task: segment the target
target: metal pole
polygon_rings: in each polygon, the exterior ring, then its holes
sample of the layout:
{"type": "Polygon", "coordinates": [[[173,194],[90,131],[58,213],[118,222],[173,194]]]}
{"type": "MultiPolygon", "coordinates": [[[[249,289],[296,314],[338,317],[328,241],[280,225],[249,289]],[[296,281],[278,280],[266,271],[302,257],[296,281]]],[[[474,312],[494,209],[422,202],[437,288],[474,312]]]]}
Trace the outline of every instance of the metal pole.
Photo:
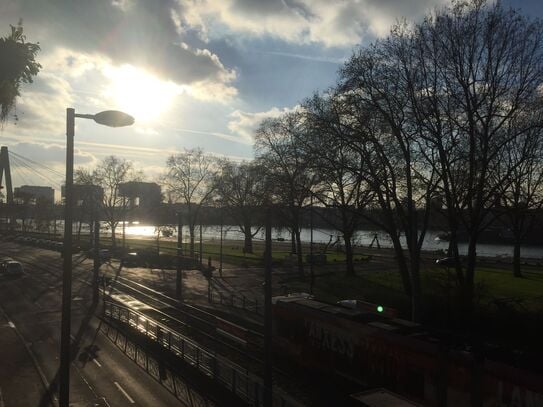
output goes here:
{"type": "Polygon", "coordinates": [[[72,216],[73,204],[73,173],[75,110],[72,108],[67,108],[67,124],[66,173],[65,196],[64,231],[63,256],[63,280],[61,326],[60,361],[59,376],[60,380],[59,387],[59,403],[60,407],[69,407],[70,358],[71,305],[72,262],[72,224],[73,220],[72,216]]]}
{"type": "Polygon", "coordinates": [[[199,241],[200,239],[199,246],[199,261],[201,269],[203,268],[203,250],[202,231],[202,223],[200,219],[199,241]]]}
{"type": "Polygon", "coordinates": [[[219,274],[222,279],[223,258],[223,225],[224,221],[223,216],[223,208],[221,205],[220,212],[220,218],[221,223],[220,228],[220,250],[219,269],[219,274]]]}
{"type": "Polygon", "coordinates": [[[313,294],[314,282],[315,278],[314,273],[314,265],[313,242],[313,194],[311,194],[310,199],[310,280],[311,278],[310,285],[310,294],[313,294]]]}
{"type": "Polygon", "coordinates": [[[122,202],[123,206],[122,210],[123,214],[123,221],[122,234],[122,238],[123,256],[126,248],[125,243],[126,222],[126,198],[127,197],[123,196],[123,200],[122,202]]]}
{"type": "Polygon", "coordinates": [[[94,227],[94,240],[93,247],[94,245],[93,274],[93,305],[97,305],[99,298],[99,272],[100,268],[99,249],[99,243],[100,225],[99,218],[95,214],[94,227]]]}
{"type": "Polygon", "coordinates": [[[272,279],[271,275],[272,271],[272,249],[271,216],[271,211],[268,206],[265,224],[265,305],[264,303],[265,310],[264,353],[265,368],[264,375],[264,407],[272,407],[272,385],[273,387],[272,378],[272,311],[271,307],[272,303],[272,279]]]}
{"type": "Polygon", "coordinates": [[[180,210],[177,214],[177,254],[176,277],[176,295],[179,301],[183,301],[183,287],[182,256],[182,220],[181,213],[180,210]]]}

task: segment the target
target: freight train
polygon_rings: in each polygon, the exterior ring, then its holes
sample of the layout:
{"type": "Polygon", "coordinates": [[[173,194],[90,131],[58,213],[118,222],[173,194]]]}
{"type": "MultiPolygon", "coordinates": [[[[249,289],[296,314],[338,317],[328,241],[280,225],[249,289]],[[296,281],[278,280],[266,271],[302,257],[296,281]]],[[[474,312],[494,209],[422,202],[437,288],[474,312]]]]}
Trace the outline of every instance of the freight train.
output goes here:
{"type": "Polygon", "coordinates": [[[274,341],[275,351],[296,361],[304,368],[340,380],[347,378],[365,387],[384,387],[426,406],[539,407],[543,407],[543,375],[539,372],[512,365],[484,352],[436,336],[418,324],[363,309],[355,309],[319,301],[303,295],[273,297],[274,341]]]}

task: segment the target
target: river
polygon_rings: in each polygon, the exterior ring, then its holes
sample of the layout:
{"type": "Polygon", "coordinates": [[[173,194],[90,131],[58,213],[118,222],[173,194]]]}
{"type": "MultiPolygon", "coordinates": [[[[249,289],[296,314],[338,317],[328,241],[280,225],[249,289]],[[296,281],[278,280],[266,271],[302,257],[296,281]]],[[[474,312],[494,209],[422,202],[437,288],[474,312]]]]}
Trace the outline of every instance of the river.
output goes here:
{"type": "MultiPolygon", "coordinates": [[[[359,230],[355,235],[352,243],[366,247],[369,246],[376,235],[381,247],[388,248],[393,247],[387,234],[381,231],[359,230]]],[[[489,257],[511,257],[513,253],[513,246],[508,244],[480,243],[477,247],[477,255],[489,257]]],[[[439,231],[428,231],[423,242],[423,249],[429,251],[447,250],[449,242],[438,239],[439,231]]],[[[157,235],[157,229],[153,226],[134,224],[126,225],[126,237],[152,237],[157,235]]],[[[318,243],[328,243],[329,241],[342,243],[341,235],[333,229],[313,229],[313,242],[318,243]]],[[[543,247],[524,245],[521,249],[521,254],[523,258],[543,259],[543,247]]],[[[203,227],[202,234],[204,240],[220,239],[220,225],[209,225],[203,227]]],[[[235,240],[243,240],[244,237],[237,226],[228,226],[223,226],[224,239],[235,240]]],[[[275,239],[290,240],[290,234],[286,228],[274,228],[271,236],[275,239]]],[[[309,228],[302,228],[301,233],[301,238],[303,242],[309,243],[311,239],[311,232],[309,228]]],[[[467,251],[467,243],[459,243],[459,253],[465,255],[467,251]]],[[[255,240],[264,240],[264,230],[262,229],[255,235],[255,240]]],[[[188,228],[184,226],[183,237],[184,241],[188,241],[188,228]]],[[[170,239],[176,239],[176,229],[172,228],[173,234],[170,239]]],[[[120,237],[122,233],[122,226],[118,226],[117,231],[120,237]]],[[[196,232],[197,240],[199,235],[199,230],[197,227],[196,232]]]]}

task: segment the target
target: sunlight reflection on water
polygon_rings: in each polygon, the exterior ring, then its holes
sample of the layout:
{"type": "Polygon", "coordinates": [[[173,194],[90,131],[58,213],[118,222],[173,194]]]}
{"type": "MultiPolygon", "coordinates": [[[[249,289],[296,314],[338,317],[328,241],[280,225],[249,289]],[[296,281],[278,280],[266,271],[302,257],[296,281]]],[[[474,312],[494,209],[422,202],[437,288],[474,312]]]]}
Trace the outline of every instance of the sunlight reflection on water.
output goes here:
{"type": "MultiPolygon", "coordinates": [[[[360,230],[355,234],[354,243],[365,247],[369,246],[376,234],[382,248],[391,248],[391,242],[388,236],[382,231],[360,230]]],[[[498,256],[512,256],[513,246],[505,244],[492,244],[480,243],[477,248],[478,255],[493,257],[498,256]]],[[[143,237],[152,238],[157,236],[157,227],[150,225],[131,224],[126,226],[126,235],[132,237],[143,237]]],[[[342,243],[341,234],[333,229],[313,229],[313,242],[320,243],[336,242],[339,238],[339,244],[342,243]]],[[[424,250],[435,251],[440,250],[447,251],[448,242],[437,239],[438,231],[428,231],[423,246],[424,250]]],[[[208,225],[203,227],[202,234],[204,240],[220,239],[220,225],[208,225]]],[[[522,246],[522,256],[526,258],[543,258],[543,247],[533,246],[522,246]]],[[[223,227],[224,238],[231,240],[243,240],[244,238],[238,226],[224,226],[223,227]]],[[[273,228],[272,235],[274,239],[282,239],[286,242],[290,242],[290,232],[285,228],[273,228]]],[[[310,242],[310,228],[301,228],[301,239],[305,242],[310,242]]],[[[173,233],[171,237],[165,237],[161,235],[160,239],[169,240],[174,240],[178,237],[176,227],[170,226],[163,229],[170,229],[173,233]]],[[[459,243],[460,254],[467,254],[467,243],[459,243]]],[[[262,229],[254,236],[256,241],[264,239],[264,230],[262,229]]],[[[189,236],[186,225],[183,229],[183,240],[187,240],[189,236]]],[[[196,227],[195,235],[198,241],[199,235],[199,227],[196,227]]],[[[122,225],[118,226],[117,233],[122,234],[122,225]]],[[[255,227],[252,232],[257,232],[255,227]]]]}

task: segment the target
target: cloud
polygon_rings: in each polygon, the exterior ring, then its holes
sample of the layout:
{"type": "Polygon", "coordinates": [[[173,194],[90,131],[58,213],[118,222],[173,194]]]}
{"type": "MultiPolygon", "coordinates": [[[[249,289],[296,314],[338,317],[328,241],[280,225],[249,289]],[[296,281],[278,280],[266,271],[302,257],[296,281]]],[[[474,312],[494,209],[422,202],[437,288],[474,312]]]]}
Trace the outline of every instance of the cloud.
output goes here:
{"type": "Polygon", "coordinates": [[[252,112],[245,112],[237,110],[229,114],[232,119],[228,124],[228,129],[232,132],[240,137],[240,139],[251,145],[254,141],[253,137],[258,126],[264,119],[278,117],[286,113],[291,112],[297,109],[297,106],[290,108],[281,108],[274,107],[268,111],[251,113],[252,112]]]}
{"type": "MultiPolygon", "coordinates": [[[[218,56],[206,49],[191,46],[184,42],[175,17],[183,12],[177,0],[156,0],[151,2],[146,0],[96,0],[90,1],[54,0],[45,2],[30,0],[5,0],[0,7],[0,22],[5,28],[23,18],[26,35],[30,41],[39,41],[42,49],[38,59],[51,69],[62,68],[70,75],[76,76],[87,70],[97,69],[96,62],[103,58],[112,65],[118,66],[128,64],[141,68],[166,81],[172,81],[180,85],[196,84],[201,88],[204,84],[228,86],[235,77],[235,72],[222,64],[218,56]],[[60,54],[55,48],[64,48],[60,54]]],[[[229,90],[231,94],[236,92],[229,90]]]]}
{"type": "Polygon", "coordinates": [[[303,43],[317,42],[329,46],[349,47],[358,44],[368,36],[382,36],[389,32],[390,27],[397,19],[405,17],[409,20],[417,19],[430,9],[448,2],[448,0],[406,0],[402,1],[384,0],[347,0],[341,1],[313,0],[187,0],[182,3],[186,12],[183,16],[186,25],[200,28],[201,32],[208,36],[221,34],[225,25],[229,30],[255,35],[270,35],[290,42],[303,43]]]}
{"type": "Polygon", "coordinates": [[[14,127],[8,123],[4,130],[5,134],[17,134],[22,137],[30,137],[38,133],[62,133],[65,128],[65,111],[66,107],[71,106],[73,101],[73,95],[69,82],[63,78],[47,72],[42,72],[31,85],[25,87],[17,101],[17,107],[15,112],[19,119],[14,127]]]}

